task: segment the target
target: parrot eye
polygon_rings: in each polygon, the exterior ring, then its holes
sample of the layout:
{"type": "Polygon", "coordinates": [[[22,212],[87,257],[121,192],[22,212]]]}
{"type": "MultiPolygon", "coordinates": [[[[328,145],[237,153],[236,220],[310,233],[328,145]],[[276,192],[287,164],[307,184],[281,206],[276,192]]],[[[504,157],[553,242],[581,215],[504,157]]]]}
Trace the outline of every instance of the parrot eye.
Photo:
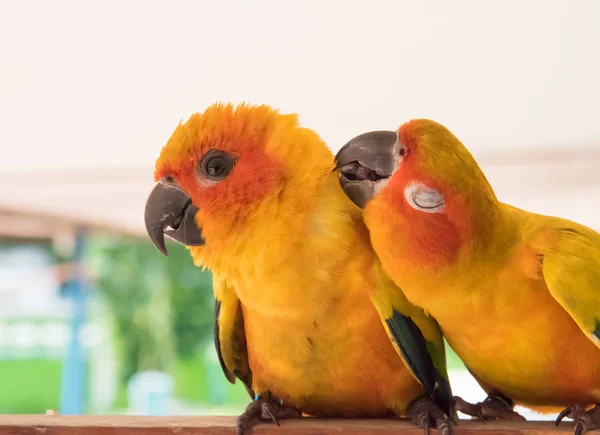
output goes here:
{"type": "Polygon", "coordinates": [[[420,211],[428,213],[440,213],[444,208],[445,202],[444,197],[437,191],[420,184],[414,183],[408,186],[405,191],[405,196],[410,206],[420,211]]]}
{"type": "Polygon", "coordinates": [[[220,181],[227,177],[235,164],[235,159],[227,153],[217,150],[212,150],[207,153],[204,156],[201,160],[199,165],[199,169],[202,176],[212,181],[220,181]]]}

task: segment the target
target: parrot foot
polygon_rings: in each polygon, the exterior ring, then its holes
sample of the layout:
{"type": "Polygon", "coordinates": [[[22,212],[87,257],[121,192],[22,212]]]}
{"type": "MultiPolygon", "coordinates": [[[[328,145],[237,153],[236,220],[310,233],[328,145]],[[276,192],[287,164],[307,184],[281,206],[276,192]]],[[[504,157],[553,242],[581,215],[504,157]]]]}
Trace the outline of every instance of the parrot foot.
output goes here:
{"type": "Polygon", "coordinates": [[[566,417],[573,419],[576,424],[574,434],[577,435],[581,435],[589,430],[600,428],[600,405],[596,405],[595,407],[588,411],[582,406],[578,405],[574,405],[567,408],[559,414],[555,422],[556,426],[558,426],[562,420],[566,417]]]}
{"type": "Polygon", "coordinates": [[[455,409],[467,415],[483,420],[498,420],[521,421],[526,421],[526,419],[521,415],[513,410],[513,404],[511,400],[502,395],[492,394],[487,397],[483,402],[472,404],[457,396],[453,398],[455,409]]]}
{"type": "Polygon", "coordinates": [[[407,416],[418,426],[424,429],[426,435],[430,435],[430,427],[433,426],[438,429],[441,435],[451,435],[452,431],[451,427],[453,419],[444,413],[434,400],[428,397],[422,397],[412,402],[407,411],[407,416]]]}
{"type": "Polygon", "coordinates": [[[251,430],[253,426],[263,421],[271,421],[280,427],[279,418],[290,418],[301,417],[301,413],[297,410],[291,407],[283,405],[280,401],[272,399],[266,399],[256,398],[258,399],[248,405],[245,412],[236,419],[236,435],[245,435],[251,430]]]}

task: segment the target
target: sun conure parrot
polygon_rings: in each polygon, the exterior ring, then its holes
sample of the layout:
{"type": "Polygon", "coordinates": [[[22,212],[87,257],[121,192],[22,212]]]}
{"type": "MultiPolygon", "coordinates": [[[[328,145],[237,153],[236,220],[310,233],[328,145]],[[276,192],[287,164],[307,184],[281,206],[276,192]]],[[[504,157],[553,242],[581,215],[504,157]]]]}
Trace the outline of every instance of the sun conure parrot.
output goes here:
{"type": "Polygon", "coordinates": [[[446,373],[443,340],[437,322],[409,303],[383,271],[373,251],[359,209],[344,194],[339,185],[332,154],[316,133],[299,125],[297,115],[282,114],[268,106],[216,104],[177,127],[156,162],[155,177],[157,184],[146,201],[145,220],[149,236],[160,251],[167,254],[163,235],[189,247],[196,265],[211,269],[214,279],[215,309],[215,344],[220,361],[228,381],[242,380],[254,401],[238,419],[237,431],[242,434],[261,419],[271,420],[303,414],[327,417],[380,417],[405,414],[427,430],[431,424],[449,435],[451,428],[451,392],[446,373]]]}
{"type": "Polygon", "coordinates": [[[356,136],[339,150],[336,159],[341,184],[346,194],[361,207],[373,246],[385,269],[412,303],[422,308],[438,321],[447,340],[488,395],[486,401],[473,405],[457,397],[458,411],[482,418],[523,419],[511,409],[517,403],[544,412],[551,412],[566,407],[557,420],[569,416],[575,420],[577,433],[594,428],[600,421],[600,406],[585,411],[600,400],[600,234],[568,220],[531,213],[499,202],[485,176],[465,146],[445,127],[431,120],[417,119],[404,124],[396,131],[375,131],[356,136]]]}

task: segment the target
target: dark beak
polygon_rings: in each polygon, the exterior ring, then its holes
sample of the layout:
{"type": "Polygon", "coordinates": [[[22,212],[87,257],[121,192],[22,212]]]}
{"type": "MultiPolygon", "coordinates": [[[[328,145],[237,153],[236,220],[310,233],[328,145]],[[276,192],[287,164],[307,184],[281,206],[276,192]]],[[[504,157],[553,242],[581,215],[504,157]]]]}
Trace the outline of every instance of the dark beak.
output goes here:
{"type": "Polygon", "coordinates": [[[339,178],[340,184],[346,195],[360,208],[364,208],[369,200],[374,196],[376,183],[390,177],[394,171],[397,160],[400,156],[396,156],[396,146],[399,142],[398,134],[393,131],[373,131],[356,136],[341,148],[335,157],[336,163],[336,168],[339,172],[339,178]]]}
{"type": "Polygon", "coordinates": [[[190,197],[178,187],[161,181],[154,187],[147,200],[145,208],[145,223],[148,234],[154,245],[163,255],[168,256],[164,238],[165,234],[170,238],[179,243],[188,246],[200,246],[205,244],[201,231],[195,223],[195,218],[198,208],[192,204],[190,197]]]}

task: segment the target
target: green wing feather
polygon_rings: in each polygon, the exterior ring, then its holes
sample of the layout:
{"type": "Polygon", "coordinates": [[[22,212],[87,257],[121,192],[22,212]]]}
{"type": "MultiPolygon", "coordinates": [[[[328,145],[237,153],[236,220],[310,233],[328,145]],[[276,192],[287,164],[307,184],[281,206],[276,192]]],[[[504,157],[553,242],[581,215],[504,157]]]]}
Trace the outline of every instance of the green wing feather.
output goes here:
{"type": "Polygon", "coordinates": [[[415,378],[423,385],[425,392],[433,397],[448,414],[453,414],[451,405],[452,393],[447,373],[445,347],[440,327],[434,319],[408,301],[401,290],[389,278],[381,268],[379,263],[375,267],[375,275],[377,283],[372,294],[372,300],[394,345],[400,356],[415,378]]]}

